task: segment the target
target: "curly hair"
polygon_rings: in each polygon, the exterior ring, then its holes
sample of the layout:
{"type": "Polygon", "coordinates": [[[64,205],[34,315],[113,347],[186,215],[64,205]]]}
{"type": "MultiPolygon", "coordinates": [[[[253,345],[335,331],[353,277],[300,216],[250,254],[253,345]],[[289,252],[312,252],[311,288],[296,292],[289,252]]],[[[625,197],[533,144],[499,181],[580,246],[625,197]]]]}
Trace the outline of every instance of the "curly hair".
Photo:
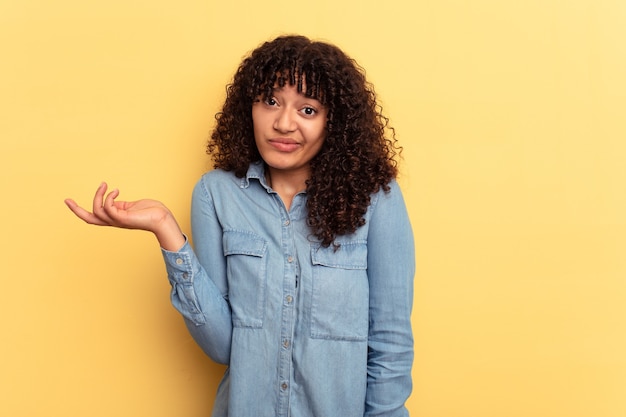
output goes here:
{"type": "Polygon", "coordinates": [[[373,87],[366,79],[364,70],[336,46],[324,42],[312,41],[302,36],[281,36],[260,46],[243,60],[227,88],[227,96],[221,112],[216,114],[216,124],[207,146],[207,152],[212,158],[214,167],[233,172],[238,177],[244,177],[250,164],[262,160],[254,139],[251,105],[256,101],[270,97],[275,86],[295,85],[298,92],[320,101],[328,110],[326,129],[327,135],[319,152],[310,162],[311,176],[306,183],[307,201],[307,223],[322,245],[327,247],[334,243],[337,236],[350,234],[365,223],[364,216],[370,203],[371,194],[381,189],[389,192],[389,183],[397,174],[397,157],[401,150],[397,143],[394,129],[388,125],[388,118],[383,115],[373,87]]]}

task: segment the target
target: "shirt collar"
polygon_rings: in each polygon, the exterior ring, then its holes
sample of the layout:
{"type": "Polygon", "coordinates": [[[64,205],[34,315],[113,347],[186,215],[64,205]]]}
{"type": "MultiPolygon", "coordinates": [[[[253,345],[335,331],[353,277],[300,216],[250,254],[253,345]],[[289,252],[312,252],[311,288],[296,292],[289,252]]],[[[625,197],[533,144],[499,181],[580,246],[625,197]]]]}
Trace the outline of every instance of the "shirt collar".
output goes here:
{"type": "Polygon", "coordinates": [[[266,188],[270,188],[266,182],[265,173],[265,167],[263,161],[258,161],[250,164],[247,172],[245,177],[241,179],[240,188],[248,188],[250,184],[250,179],[256,179],[266,188]]]}

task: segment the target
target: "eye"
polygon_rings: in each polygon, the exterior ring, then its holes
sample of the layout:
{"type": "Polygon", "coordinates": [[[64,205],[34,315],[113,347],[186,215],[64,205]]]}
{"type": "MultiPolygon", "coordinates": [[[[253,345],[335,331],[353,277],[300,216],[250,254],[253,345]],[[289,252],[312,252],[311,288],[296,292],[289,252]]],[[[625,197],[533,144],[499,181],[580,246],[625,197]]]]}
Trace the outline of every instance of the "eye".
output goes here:
{"type": "Polygon", "coordinates": [[[265,105],[266,104],[270,106],[274,106],[277,105],[277,101],[272,97],[268,97],[265,101],[265,105]]]}
{"type": "Polygon", "coordinates": [[[300,111],[303,113],[308,116],[312,116],[316,114],[317,112],[317,110],[316,109],[312,107],[306,106],[300,111]]]}

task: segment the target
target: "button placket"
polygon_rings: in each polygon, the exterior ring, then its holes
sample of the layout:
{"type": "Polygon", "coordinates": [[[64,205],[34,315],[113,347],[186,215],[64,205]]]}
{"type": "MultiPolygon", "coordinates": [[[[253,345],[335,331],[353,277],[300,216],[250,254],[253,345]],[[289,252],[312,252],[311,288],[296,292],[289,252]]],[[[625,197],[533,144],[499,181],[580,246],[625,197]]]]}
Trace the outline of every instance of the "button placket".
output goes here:
{"type": "Polygon", "coordinates": [[[282,244],[281,247],[285,266],[283,280],[283,299],[281,317],[280,361],[279,382],[280,393],[279,400],[279,415],[288,415],[290,382],[292,365],[292,340],[295,322],[294,309],[296,281],[298,263],[295,250],[293,225],[289,217],[289,213],[285,211],[281,213],[282,244]]]}

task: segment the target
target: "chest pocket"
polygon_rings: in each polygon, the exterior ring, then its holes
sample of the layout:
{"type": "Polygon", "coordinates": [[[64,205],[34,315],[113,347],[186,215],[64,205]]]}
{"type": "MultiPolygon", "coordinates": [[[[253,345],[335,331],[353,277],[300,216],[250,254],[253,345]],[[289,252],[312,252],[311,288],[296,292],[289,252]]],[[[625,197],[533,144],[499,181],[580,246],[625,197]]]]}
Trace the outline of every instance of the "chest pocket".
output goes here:
{"type": "Polygon", "coordinates": [[[369,317],[369,288],[367,274],[367,247],[365,242],[344,242],[336,252],[332,246],[327,248],[312,246],[311,253],[313,268],[311,310],[311,338],[360,341],[367,340],[369,317]]]}
{"type": "Polygon", "coordinates": [[[263,324],[265,309],[267,274],[266,259],[267,243],[263,238],[251,232],[230,230],[223,233],[223,246],[227,264],[227,275],[229,288],[228,295],[231,306],[233,325],[237,327],[261,328],[263,324]]]}

